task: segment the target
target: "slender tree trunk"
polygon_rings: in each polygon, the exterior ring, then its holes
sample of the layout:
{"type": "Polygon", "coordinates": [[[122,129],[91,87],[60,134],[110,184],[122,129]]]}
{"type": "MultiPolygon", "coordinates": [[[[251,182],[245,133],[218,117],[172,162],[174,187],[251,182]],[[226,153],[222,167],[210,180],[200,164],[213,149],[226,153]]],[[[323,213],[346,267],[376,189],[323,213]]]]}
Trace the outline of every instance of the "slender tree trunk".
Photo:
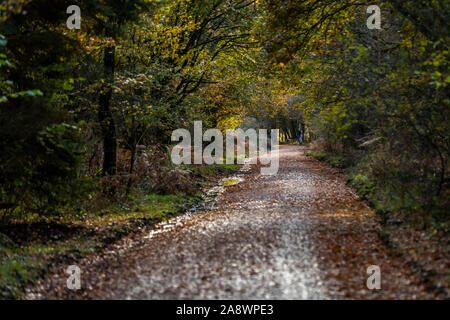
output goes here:
{"type": "Polygon", "coordinates": [[[129,172],[130,176],[127,183],[126,194],[129,194],[131,190],[132,183],[132,179],[131,175],[133,174],[134,170],[134,164],[137,150],[136,149],[136,145],[134,144],[131,149],[130,167],[129,172]]]}
{"type": "Polygon", "coordinates": [[[105,175],[107,174],[112,175],[116,174],[116,161],[117,141],[115,124],[111,109],[112,84],[114,80],[115,50],[115,46],[104,47],[104,73],[105,81],[100,95],[99,104],[99,121],[102,129],[103,137],[103,161],[102,174],[105,175]]]}
{"type": "Polygon", "coordinates": [[[132,123],[132,132],[130,142],[131,142],[130,151],[131,152],[130,159],[130,163],[129,172],[130,176],[127,183],[126,193],[129,194],[131,189],[132,182],[132,178],[131,175],[133,174],[134,170],[134,165],[136,157],[137,147],[137,142],[135,130],[134,125],[135,120],[133,116],[132,123]]]}

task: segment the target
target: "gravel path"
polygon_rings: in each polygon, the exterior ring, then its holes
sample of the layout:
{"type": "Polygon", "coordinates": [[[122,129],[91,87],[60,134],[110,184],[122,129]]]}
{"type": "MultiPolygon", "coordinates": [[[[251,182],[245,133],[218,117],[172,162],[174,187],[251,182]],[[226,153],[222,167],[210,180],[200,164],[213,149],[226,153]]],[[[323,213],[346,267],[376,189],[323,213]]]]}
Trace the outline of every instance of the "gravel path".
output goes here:
{"type": "Polygon", "coordinates": [[[242,174],[244,180],[238,185],[227,187],[225,192],[218,198],[214,210],[179,221],[178,226],[173,230],[157,233],[149,237],[147,245],[151,250],[146,258],[138,262],[136,275],[137,281],[133,281],[133,285],[125,289],[125,295],[121,298],[140,299],[319,299],[327,298],[327,293],[323,286],[308,233],[311,226],[307,217],[300,211],[301,202],[308,201],[309,187],[311,177],[300,173],[301,168],[287,166],[291,155],[298,153],[299,147],[291,146],[281,149],[280,158],[280,165],[283,169],[275,176],[263,176],[255,174],[242,174]]]}
{"type": "Polygon", "coordinates": [[[414,276],[407,267],[397,260],[393,262],[377,239],[373,213],[332,169],[306,156],[303,146],[280,146],[280,170],[276,176],[261,176],[258,169],[240,173],[243,182],[227,187],[218,197],[213,209],[205,213],[182,216],[160,226],[151,232],[131,239],[124,239],[103,254],[86,258],[80,264],[83,274],[83,290],[68,292],[64,289],[67,275],[56,272],[37,289],[38,294],[31,292],[28,298],[174,299],[330,299],[350,297],[374,298],[365,285],[365,268],[375,262],[366,260],[375,249],[377,262],[399,268],[387,282],[387,290],[378,292],[377,298],[429,298],[420,284],[414,284],[414,276]],[[358,260],[338,261],[334,256],[341,238],[333,239],[326,228],[333,228],[344,234],[350,234],[356,245],[371,243],[367,252],[361,251],[354,255],[358,260]],[[351,224],[339,225],[339,221],[346,222],[346,214],[357,218],[359,228],[352,234],[351,224]],[[351,262],[360,266],[354,268],[351,262]]]}

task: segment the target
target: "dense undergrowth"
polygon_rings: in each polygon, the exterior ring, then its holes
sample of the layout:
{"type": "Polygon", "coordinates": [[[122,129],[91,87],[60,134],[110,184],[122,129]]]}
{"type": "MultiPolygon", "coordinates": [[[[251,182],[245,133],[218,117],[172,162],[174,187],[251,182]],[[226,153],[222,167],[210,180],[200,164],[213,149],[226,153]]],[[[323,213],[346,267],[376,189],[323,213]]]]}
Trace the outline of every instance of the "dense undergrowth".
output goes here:
{"type": "Polygon", "coordinates": [[[332,166],[343,170],[348,175],[348,183],[356,189],[361,198],[368,201],[376,210],[382,219],[382,223],[385,224],[389,221],[404,222],[423,229],[433,229],[444,233],[448,233],[450,222],[447,212],[444,212],[445,208],[437,208],[434,210],[421,205],[421,201],[424,197],[423,190],[410,190],[410,195],[403,197],[400,190],[396,189],[395,180],[390,184],[374,175],[368,163],[363,160],[356,162],[351,156],[335,152],[312,148],[306,152],[307,154],[314,157],[319,160],[328,162],[332,166]]]}

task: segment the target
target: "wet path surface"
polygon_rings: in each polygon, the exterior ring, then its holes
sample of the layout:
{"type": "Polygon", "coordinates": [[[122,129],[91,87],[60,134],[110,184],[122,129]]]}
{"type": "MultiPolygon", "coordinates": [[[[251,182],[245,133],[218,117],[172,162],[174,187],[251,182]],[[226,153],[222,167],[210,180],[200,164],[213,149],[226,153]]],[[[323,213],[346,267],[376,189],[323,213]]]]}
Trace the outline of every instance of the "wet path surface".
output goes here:
{"type": "Polygon", "coordinates": [[[46,293],[36,298],[165,299],[329,299],[354,297],[363,298],[429,298],[419,284],[414,284],[407,268],[398,261],[390,259],[376,237],[376,226],[373,213],[331,168],[306,156],[303,146],[280,146],[280,168],[278,174],[273,176],[262,176],[257,169],[241,173],[242,182],[225,188],[224,192],[218,196],[213,208],[206,213],[182,216],[160,226],[151,232],[133,239],[123,239],[107,252],[85,259],[80,265],[83,271],[83,290],[71,292],[64,291],[66,275],[55,273],[38,291],[46,293]],[[375,263],[394,269],[385,291],[380,291],[373,297],[365,284],[367,276],[365,267],[375,263]],[[347,237],[353,241],[347,249],[347,237]],[[330,236],[331,231],[338,235],[334,238],[330,236]],[[341,252],[345,255],[333,256],[341,252]]]}

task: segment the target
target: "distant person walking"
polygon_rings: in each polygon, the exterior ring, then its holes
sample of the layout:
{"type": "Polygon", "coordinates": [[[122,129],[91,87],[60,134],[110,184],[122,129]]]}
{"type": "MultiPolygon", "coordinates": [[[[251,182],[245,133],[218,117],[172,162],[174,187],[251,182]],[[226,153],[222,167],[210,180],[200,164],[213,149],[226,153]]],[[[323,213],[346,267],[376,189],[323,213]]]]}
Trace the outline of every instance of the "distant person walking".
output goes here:
{"type": "Polygon", "coordinates": [[[272,134],[270,129],[269,131],[268,136],[267,146],[267,150],[270,151],[272,150],[271,142],[272,138],[272,134]]]}
{"type": "Polygon", "coordinates": [[[297,131],[296,137],[297,136],[298,141],[299,145],[302,145],[303,141],[302,137],[302,133],[300,129],[297,131]]]}

